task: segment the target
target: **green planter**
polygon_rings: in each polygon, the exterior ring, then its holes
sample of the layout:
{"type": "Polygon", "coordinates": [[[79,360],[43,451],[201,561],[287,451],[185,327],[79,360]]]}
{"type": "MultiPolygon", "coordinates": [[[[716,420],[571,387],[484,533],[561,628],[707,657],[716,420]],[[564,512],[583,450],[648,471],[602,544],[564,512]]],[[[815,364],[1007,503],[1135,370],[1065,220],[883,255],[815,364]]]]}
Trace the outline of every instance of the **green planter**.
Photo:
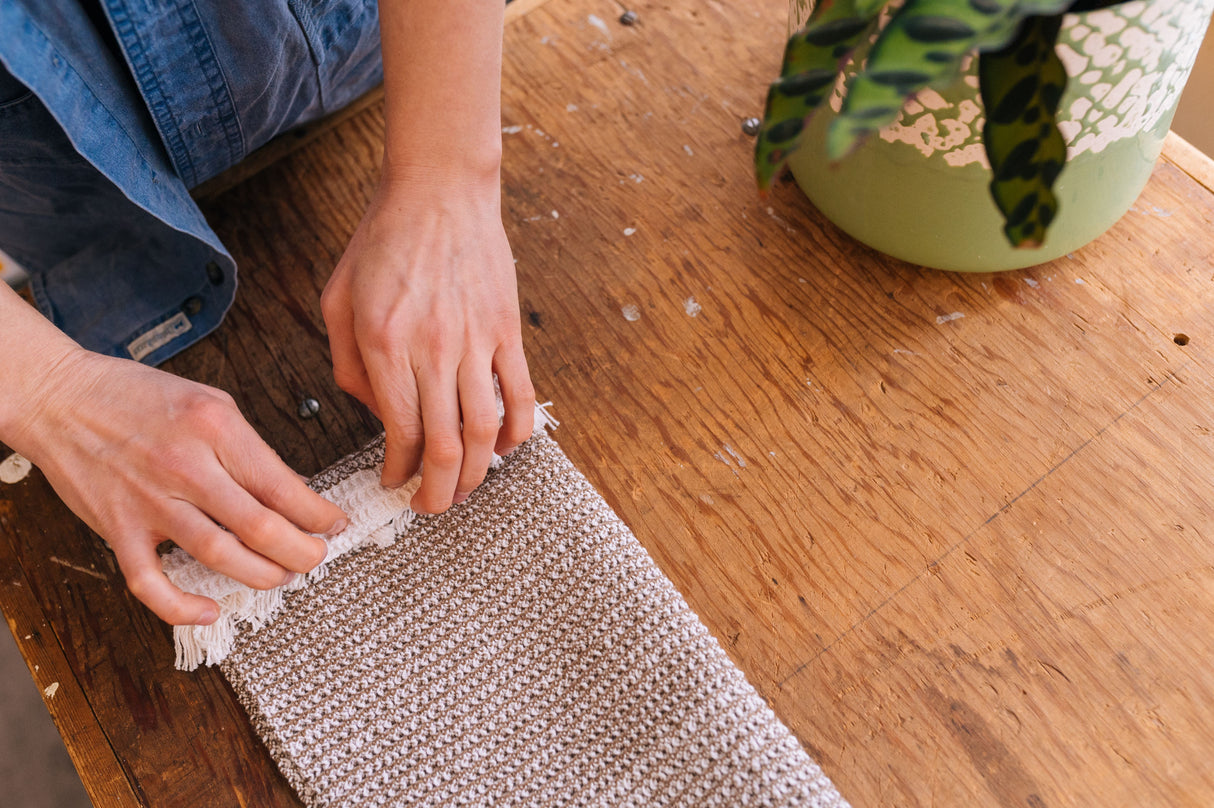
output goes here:
{"type": "MultiPolygon", "coordinates": [[[[836,164],[825,159],[824,134],[839,105],[838,94],[812,119],[801,148],[788,160],[794,176],[813,204],[836,225],[861,242],[902,260],[939,269],[980,272],[1015,269],[1046,262],[1078,249],[1104,233],[1130,208],[1149,178],[1214,8],[1214,0],[1139,0],[1109,9],[1067,16],[1057,50],[1071,76],[1059,110],[1059,126],[1068,142],[1069,159],[1055,186],[1060,208],[1041,247],[1014,250],[1003,235],[1003,221],[989,194],[990,173],[982,145],[982,103],[978,97],[976,69],[972,66],[960,81],[942,92],[927,91],[911,102],[898,121],[836,164]]],[[[791,23],[798,28],[807,11],[792,0],[791,23]]]]}

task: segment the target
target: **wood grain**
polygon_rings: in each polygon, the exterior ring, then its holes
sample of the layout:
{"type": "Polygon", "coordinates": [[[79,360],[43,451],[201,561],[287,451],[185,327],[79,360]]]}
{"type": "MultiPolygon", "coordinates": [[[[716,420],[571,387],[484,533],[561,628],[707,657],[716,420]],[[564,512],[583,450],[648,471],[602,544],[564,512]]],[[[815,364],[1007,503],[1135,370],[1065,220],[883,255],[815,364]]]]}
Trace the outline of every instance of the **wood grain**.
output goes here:
{"type": "Polygon", "coordinates": [[[1165,140],[1162,155],[1163,159],[1175,165],[1183,171],[1188,174],[1208,191],[1214,192],[1214,161],[1182,137],[1174,132],[1169,132],[1165,140]]]}
{"type": "MultiPolygon", "coordinates": [[[[840,234],[788,183],[761,201],[754,192],[742,119],[758,113],[766,81],[776,72],[787,3],[637,2],[637,25],[618,25],[619,5],[603,0],[561,0],[543,5],[509,26],[504,91],[504,211],[518,266],[525,340],[538,395],[554,400],[561,446],[617,510],[754,683],[855,805],[1202,805],[1214,802],[1208,759],[1214,750],[1214,679],[1208,669],[1213,632],[1214,364],[1214,192],[1199,181],[1210,162],[1170,147],[1137,205],[1100,240],[1054,263],[998,276],[928,272],[881,256],[840,234]]],[[[57,718],[98,805],[125,805],[113,771],[121,770],[137,805],[294,804],[219,676],[172,672],[168,632],[127,596],[107,555],[37,475],[1,492],[0,554],[3,608],[18,639],[33,625],[55,640],[22,649],[68,687],[57,718]]],[[[382,140],[382,107],[375,103],[205,205],[242,267],[239,301],[223,327],[168,368],[229,390],[266,439],[299,471],[310,474],[371,438],[379,425],[333,386],[317,297],[372,191],[382,140]],[[303,393],[322,401],[319,418],[302,422],[294,412],[303,393]]]]}

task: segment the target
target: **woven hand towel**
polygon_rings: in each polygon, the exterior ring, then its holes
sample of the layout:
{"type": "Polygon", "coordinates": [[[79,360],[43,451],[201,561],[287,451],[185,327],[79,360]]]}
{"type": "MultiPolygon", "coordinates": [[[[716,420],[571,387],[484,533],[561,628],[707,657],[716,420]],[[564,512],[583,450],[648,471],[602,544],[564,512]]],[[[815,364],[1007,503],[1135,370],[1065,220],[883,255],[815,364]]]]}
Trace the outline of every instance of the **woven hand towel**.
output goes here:
{"type": "Polygon", "coordinates": [[[353,520],[323,571],[298,582],[293,591],[254,595],[238,585],[226,592],[184,553],[165,559],[166,572],[187,587],[220,597],[225,616],[219,628],[179,630],[179,665],[218,661],[282,772],[308,806],[738,806],[845,806],[836,789],[749,684],[620,520],[542,430],[500,464],[466,502],[439,516],[414,518],[407,510],[408,493],[386,492],[377,484],[383,439],[318,475],[312,486],[345,507],[353,520]]]}

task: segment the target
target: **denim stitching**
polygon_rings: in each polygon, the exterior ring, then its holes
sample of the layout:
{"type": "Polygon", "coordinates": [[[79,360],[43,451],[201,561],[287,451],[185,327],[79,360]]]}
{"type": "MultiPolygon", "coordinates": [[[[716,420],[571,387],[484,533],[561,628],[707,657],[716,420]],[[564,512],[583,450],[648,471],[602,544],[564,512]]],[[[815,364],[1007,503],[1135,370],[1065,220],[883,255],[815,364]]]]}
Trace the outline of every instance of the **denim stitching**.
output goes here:
{"type": "Polygon", "coordinates": [[[188,186],[193,184],[196,173],[181,130],[173,116],[171,108],[161,87],[157,75],[150,62],[135,23],[118,0],[104,0],[105,6],[133,73],[164,141],[172,162],[188,186]]]}
{"type": "Polygon", "coordinates": [[[182,20],[184,29],[208,83],[212,100],[219,117],[219,124],[223,128],[228,148],[228,166],[233,165],[245,157],[245,144],[234,102],[226,80],[205,27],[193,0],[185,0],[174,5],[182,20]]]}

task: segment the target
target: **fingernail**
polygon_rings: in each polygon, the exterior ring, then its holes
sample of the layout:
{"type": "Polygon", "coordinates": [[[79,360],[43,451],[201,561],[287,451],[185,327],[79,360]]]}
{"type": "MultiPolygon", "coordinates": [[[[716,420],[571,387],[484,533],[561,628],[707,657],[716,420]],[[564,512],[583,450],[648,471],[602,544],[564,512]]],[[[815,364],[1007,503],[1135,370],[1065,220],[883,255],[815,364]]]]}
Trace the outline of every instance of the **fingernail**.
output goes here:
{"type": "Polygon", "coordinates": [[[328,531],[324,532],[326,537],[331,538],[340,534],[348,527],[348,521],[346,517],[342,516],[337,519],[328,531]]]}
{"type": "Polygon", "coordinates": [[[297,578],[297,574],[289,570],[279,586],[286,586],[293,582],[297,578]]]}
{"type": "Polygon", "coordinates": [[[453,504],[459,504],[465,501],[470,496],[469,492],[463,492],[457,491],[454,496],[453,500],[453,504]]]}
{"type": "Polygon", "coordinates": [[[215,622],[218,618],[218,611],[213,608],[207,608],[202,613],[198,619],[197,625],[209,625],[215,622]]]}

